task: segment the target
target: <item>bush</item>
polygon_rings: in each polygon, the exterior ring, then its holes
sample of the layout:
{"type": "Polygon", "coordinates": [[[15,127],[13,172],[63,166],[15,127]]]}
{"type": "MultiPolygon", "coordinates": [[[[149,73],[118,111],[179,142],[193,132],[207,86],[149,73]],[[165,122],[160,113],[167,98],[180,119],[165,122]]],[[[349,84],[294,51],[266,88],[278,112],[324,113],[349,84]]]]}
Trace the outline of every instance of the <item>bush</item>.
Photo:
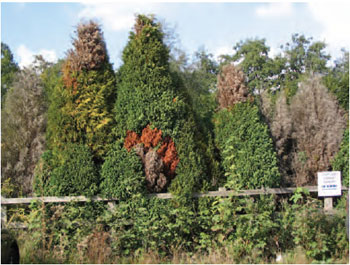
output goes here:
{"type": "Polygon", "coordinates": [[[221,152],[223,163],[227,178],[226,186],[230,188],[239,189],[251,189],[265,187],[278,187],[280,183],[280,175],[278,169],[276,155],[273,148],[272,140],[269,135],[268,128],[260,119],[258,107],[251,103],[238,103],[230,110],[223,109],[215,116],[215,124],[216,142],[221,152]]]}
{"type": "MultiPolygon", "coordinates": [[[[301,204],[299,199],[295,201],[292,207],[294,214],[291,232],[295,246],[301,246],[306,252],[306,256],[317,262],[328,262],[332,263],[330,259],[333,258],[342,258],[345,256],[349,246],[346,235],[345,222],[345,214],[327,215],[322,212],[322,204],[320,200],[314,199],[310,196],[305,196],[304,200],[301,204]]],[[[298,198],[298,190],[292,198],[298,198]]]]}
{"type": "Polygon", "coordinates": [[[248,257],[248,262],[254,263],[259,258],[267,258],[276,253],[277,249],[273,235],[277,234],[278,226],[274,214],[276,210],[276,205],[273,196],[263,196],[253,198],[244,198],[234,197],[217,199],[213,206],[214,211],[213,216],[213,225],[211,229],[216,235],[215,239],[217,243],[217,247],[225,246],[230,247],[232,256],[235,261],[239,263],[243,259],[248,257]]]}
{"type": "Polygon", "coordinates": [[[145,179],[142,170],[142,166],[141,159],[136,155],[134,151],[128,152],[124,147],[124,143],[121,141],[117,141],[109,152],[101,169],[101,182],[100,189],[103,195],[110,197],[114,197],[124,201],[126,201],[133,196],[146,191],[145,186],[145,179]]]}
{"type": "Polygon", "coordinates": [[[74,144],[70,144],[58,155],[48,151],[42,156],[42,161],[39,165],[35,184],[36,192],[40,194],[43,192],[47,196],[61,196],[86,195],[90,196],[96,194],[98,189],[99,178],[97,169],[93,161],[93,157],[88,147],[84,145],[74,144]]]}

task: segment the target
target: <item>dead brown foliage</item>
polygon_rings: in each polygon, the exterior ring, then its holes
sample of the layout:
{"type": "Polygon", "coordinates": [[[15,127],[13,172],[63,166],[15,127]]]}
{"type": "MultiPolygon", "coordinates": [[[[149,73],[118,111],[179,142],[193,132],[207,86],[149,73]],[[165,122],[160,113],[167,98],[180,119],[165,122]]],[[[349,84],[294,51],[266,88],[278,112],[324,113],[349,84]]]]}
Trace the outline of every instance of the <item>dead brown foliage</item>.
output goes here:
{"type": "Polygon", "coordinates": [[[161,140],[162,138],[162,131],[156,128],[152,130],[149,125],[147,127],[143,129],[141,137],[141,142],[144,144],[145,148],[156,147],[161,140]]]}
{"type": "Polygon", "coordinates": [[[73,42],[74,50],[68,50],[68,59],[70,67],[73,71],[90,70],[94,70],[100,68],[107,59],[107,55],[106,46],[103,35],[99,25],[92,21],[87,22],[89,23],[78,25],[76,32],[77,34],[77,39],[74,39],[73,42]]]}
{"type": "Polygon", "coordinates": [[[151,129],[149,125],[143,129],[141,136],[132,131],[128,131],[124,143],[124,147],[129,151],[133,148],[138,156],[139,155],[143,163],[146,177],[147,187],[150,192],[159,192],[164,190],[169,184],[171,180],[175,175],[175,171],[179,160],[174,142],[169,136],[162,140],[162,131],[156,128],[151,129]],[[160,148],[156,151],[155,149],[160,143],[160,148]]]}
{"type": "Polygon", "coordinates": [[[129,151],[135,146],[139,143],[141,142],[140,137],[135,132],[131,131],[127,131],[127,134],[124,143],[124,147],[129,151]]]}
{"type": "Polygon", "coordinates": [[[249,93],[248,88],[244,85],[245,79],[243,72],[233,65],[229,64],[223,67],[217,78],[218,94],[217,98],[219,103],[220,108],[226,108],[235,104],[239,102],[243,102],[247,100],[249,93]]]}
{"type": "Polygon", "coordinates": [[[290,105],[288,105],[285,95],[281,93],[272,111],[267,98],[263,97],[263,105],[262,110],[267,118],[275,145],[279,158],[281,170],[284,177],[284,185],[300,186],[317,184],[317,172],[331,170],[330,162],[338,151],[346,124],[343,111],[339,106],[337,100],[328,92],[326,87],[322,83],[320,77],[313,76],[301,84],[297,93],[291,100],[290,105]]]}
{"type": "Polygon", "coordinates": [[[301,85],[297,93],[291,102],[290,109],[291,117],[293,121],[293,125],[292,138],[295,139],[295,150],[293,158],[293,168],[296,174],[296,185],[317,184],[317,172],[331,170],[330,162],[338,151],[346,124],[344,113],[333,96],[328,92],[326,87],[321,82],[320,77],[312,77],[301,85]]]}

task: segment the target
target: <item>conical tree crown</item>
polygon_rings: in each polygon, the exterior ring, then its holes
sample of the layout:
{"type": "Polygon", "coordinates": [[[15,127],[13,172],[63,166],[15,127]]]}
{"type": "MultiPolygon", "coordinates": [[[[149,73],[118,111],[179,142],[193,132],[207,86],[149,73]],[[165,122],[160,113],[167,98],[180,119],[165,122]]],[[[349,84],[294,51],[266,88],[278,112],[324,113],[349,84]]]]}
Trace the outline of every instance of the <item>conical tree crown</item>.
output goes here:
{"type": "MultiPolygon", "coordinates": [[[[153,192],[164,191],[171,184],[170,189],[176,192],[191,191],[200,181],[205,171],[202,165],[202,159],[197,151],[194,136],[196,129],[192,113],[181,90],[176,89],[169,70],[169,51],[163,41],[163,35],[160,25],[156,23],[152,17],[138,15],[136,21],[134,31],[130,33],[129,41],[123,53],[124,64],[119,71],[118,94],[114,110],[116,123],[115,133],[124,143],[124,149],[128,150],[130,154],[138,155],[141,159],[148,190],[153,192]]],[[[115,171],[114,178],[128,178],[125,174],[121,175],[115,171]]],[[[110,177],[110,169],[106,169],[106,179],[110,177]]],[[[118,145],[115,150],[121,150],[118,145]]]]}
{"type": "Polygon", "coordinates": [[[90,21],[88,24],[80,24],[77,29],[77,39],[73,40],[74,49],[68,51],[67,58],[62,67],[62,80],[61,84],[57,86],[53,92],[49,113],[48,130],[50,148],[57,148],[64,149],[65,144],[70,143],[77,143],[86,144],[93,153],[95,158],[99,160],[104,156],[112,139],[110,137],[113,124],[112,110],[115,97],[115,76],[112,67],[109,61],[105,43],[100,27],[95,23],[90,21]],[[50,112],[55,114],[50,116],[50,112]]]}
{"type": "Polygon", "coordinates": [[[68,55],[68,59],[70,63],[72,70],[78,71],[85,70],[94,70],[98,69],[102,67],[104,63],[108,62],[108,58],[105,41],[104,42],[103,34],[98,24],[92,21],[91,21],[86,24],[82,24],[78,25],[76,33],[77,33],[78,38],[73,40],[74,50],[69,50],[68,55]]]}
{"type": "Polygon", "coordinates": [[[175,89],[169,71],[169,62],[168,64],[169,53],[168,49],[163,42],[163,34],[160,29],[160,25],[155,23],[153,19],[145,16],[137,16],[135,27],[135,31],[130,34],[129,42],[123,53],[124,64],[120,70],[120,83],[118,87],[118,96],[115,108],[117,125],[117,136],[124,136],[126,135],[125,127],[130,130],[139,132],[150,123],[155,127],[170,131],[176,125],[172,122],[176,120],[173,114],[180,115],[184,108],[183,100],[176,98],[175,89]]]}

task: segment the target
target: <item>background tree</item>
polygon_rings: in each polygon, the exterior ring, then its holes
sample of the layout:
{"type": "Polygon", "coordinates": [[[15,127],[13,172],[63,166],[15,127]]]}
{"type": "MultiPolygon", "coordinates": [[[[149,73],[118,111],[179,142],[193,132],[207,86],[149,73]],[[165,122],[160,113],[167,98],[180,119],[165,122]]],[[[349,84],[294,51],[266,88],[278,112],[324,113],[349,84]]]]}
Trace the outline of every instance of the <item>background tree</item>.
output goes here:
{"type": "Polygon", "coordinates": [[[312,76],[302,83],[296,95],[292,97],[288,105],[287,98],[282,92],[279,96],[273,109],[273,114],[269,119],[269,124],[276,148],[278,152],[280,163],[285,185],[294,185],[299,186],[316,184],[316,172],[321,171],[330,170],[331,166],[331,162],[338,151],[346,124],[346,120],[344,115],[344,111],[340,109],[337,101],[334,96],[329,93],[318,76],[312,76]]]}
{"type": "Polygon", "coordinates": [[[291,97],[296,94],[298,87],[298,83],[306,79],[311,74],[324,74],[328,71],[326,65],[331,56],[325,52],[326,44],[320,41],[313,41],[312,37],[307,38],[303,35],[296,34],[292,34],[291,42],[287,42],[284,46],[282,44],[283,56],[286,59],[284,68],[280,76],[282,82],[281,88],[284,89],[287,96],[288,102],[291,97]]]}
{"type": "Polygon", "coordinates": [[[264,89],[268,88],[272,84],[268,78],[273,76],[275,74],[276,70],[269,55],[270,48],[266,44],[266,39],[247,39],[246,41],[242,41],[237,43],[233,48],[236,53],[232,56],[222,56],[222,64],[226,64],[230,62],[238,63],[241,69],[246,77],[246,82],[249,89],[252,94],[261,93],[264,89]]]}
{"type": "Polygon", "coordinates": [[[321,82],[320,78],[314,77],[302,84],[297,93],[292,99],[290,107],[293,124],[293,129],[292,136],[295,140],[295,148],[293,162],[293,168],[295,171],[296,185],[316,184],[316,173],[319,171],[325,171],[330,169],[330,164],[334,156],[338,152],[346,124],[344,117],[344,112],[339,107],[335,98],[327,92],[326,88],[321,82]]]}
{"type": "Polygon", "coordinates": [[[35,166],[44,150],[45,146],[46,111],[47,107],[45,100],[45,95],[42,81],[38,72],[38,68],[31,66],[18,72],[7,94],[2,112],[2,134],[1,157],[2,185],[8,178],[17,187],[10,196],[30,195],[32,191],[32,184],[35,166]]]}
{"type": "Polygon", "coordinates": [[[14,60],[13,55],[8,45],[2,42],[1,43],[1,100],[2,105],[3,107],[4,100],[6,93],[9,89],[10,88],[16,74],[19,70],[19,68],[17,64],[14,60]]]}
{"type": "Polygon", "coordinates": [[[335,62],[335,66],[331,69],[330,73],[324,77],[325,84],[330,91],[335,95],[338,100],[341,107],[345,110],[349,111],[349,52],[344,49],[342,50],[343,54],[342,57],[335,62]]]}

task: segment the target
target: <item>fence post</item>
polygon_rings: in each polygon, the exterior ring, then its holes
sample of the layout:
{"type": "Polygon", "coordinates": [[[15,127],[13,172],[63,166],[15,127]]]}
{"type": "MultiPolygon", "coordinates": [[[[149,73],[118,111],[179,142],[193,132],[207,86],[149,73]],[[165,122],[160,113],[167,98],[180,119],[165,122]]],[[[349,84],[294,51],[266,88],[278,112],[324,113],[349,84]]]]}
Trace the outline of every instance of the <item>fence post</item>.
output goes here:
{"type": "Polygon", "coordinates": [[[333,209],[333,197],[325,197],[324,200],[324,210],[327,211],[332,211],[333,209]]]}
{"type": "Polygon", "coordinates": [[[7,209],[6,209],[7,207],[5,206],[1,206],[1,228],[5,227],[5,226],[7,222],[7,209]]]}

